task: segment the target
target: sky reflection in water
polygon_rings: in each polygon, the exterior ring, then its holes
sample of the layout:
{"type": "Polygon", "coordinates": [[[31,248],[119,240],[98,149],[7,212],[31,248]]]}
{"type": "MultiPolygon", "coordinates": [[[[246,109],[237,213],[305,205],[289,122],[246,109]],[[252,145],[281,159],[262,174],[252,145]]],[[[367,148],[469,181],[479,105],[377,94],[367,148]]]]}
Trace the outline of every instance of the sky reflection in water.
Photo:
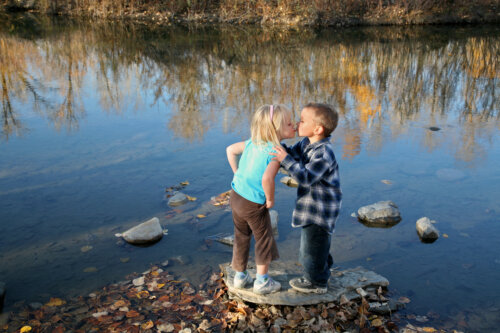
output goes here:
{"type": "MultiPolygon", "coordinates": [[[[228,189],[232,174],[224,156],[226,145],[248,137],[250,113],[262,104],[271,102],[289,105],[298,117],[300,106],[310,101],[325,101],[335,106],[342,117],[334,139],[345,199],[332,250],[339,267],[362,265],[388,277],[393,293],[412,298],[408,309],[423,315],[432,310],[454,318],[475,308],[498,308],[500,270],[498,165],[499,161],[499,31],[497,27],[473,28],[376,28],[295,32],[291,31],[223,28],[211,30],[79,23],[14,16],[0,23],[0,83],[2,90],[0,146],[0,281],[7,282],[7,308],[20,299],[46,301],[50,295],[65,296],[89,291],[160,262],[181,255],[190,257],[190,265],[174,264],[170,269],[196,282],[200,271],[218,270],[218,263],[230,261],[231,250],[219,244],[205,244],[205,237],[221,232],[233,232],[230,212],[220,209],[199,222],[192,214],[215,195],[228,189]],[[392,200],[399,206],[404,221],[390,229],[366,228],[349,215],[360,207],[381,200],[392,200]],[[156,215],[170,233],[153,247],[139,248],[117,244],[114,234],[156,215]],[[189,180],[186,193],[199,199],[173,213],[164,200],[164,188],[189,180]],[[425,215],[436,221],[442,237],[433,244],[421,244],[415,232],[415,221],[425,215]],[[458,170],[464,176],[450,181],[440,176],[444,169],[458,170]],[[172,213],[185,223],[171,224],[172,213]],[[86,245],[94,247],[86,253],[80,250],[86,245]],[[83,272],[93,266],[98,272],[83,272]]],[[[278,184],[276,208],[280,214],[279,243],[282,260],[296,260],[299,232],[289,226],[295,191],[278,184]]],[[[499,323],[481,317],[471,328],[485,331],[499,323]]]]}

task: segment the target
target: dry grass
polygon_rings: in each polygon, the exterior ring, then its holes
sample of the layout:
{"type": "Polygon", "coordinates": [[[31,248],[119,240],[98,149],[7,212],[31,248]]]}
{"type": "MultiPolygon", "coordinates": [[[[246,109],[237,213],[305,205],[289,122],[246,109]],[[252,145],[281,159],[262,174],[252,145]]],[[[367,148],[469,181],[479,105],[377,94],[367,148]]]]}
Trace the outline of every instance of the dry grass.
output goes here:
{"type": "MultiPolygon", "coordinates": [[[[134,18],[161,21],[181,20],[206,22],[255,23],[298,25],[320,25],[389,24],[441,23],[457,22],[486,21],[498,22],[498,13],[499,0],[346,0],[157,0],[74,0],[70,1],[54,0],[42,0],[35,2],[35,9],[43,13],[115,18],[134,18]]],[[[13,0],[0,0],[0,7],[12,5],[13,0]]]]}

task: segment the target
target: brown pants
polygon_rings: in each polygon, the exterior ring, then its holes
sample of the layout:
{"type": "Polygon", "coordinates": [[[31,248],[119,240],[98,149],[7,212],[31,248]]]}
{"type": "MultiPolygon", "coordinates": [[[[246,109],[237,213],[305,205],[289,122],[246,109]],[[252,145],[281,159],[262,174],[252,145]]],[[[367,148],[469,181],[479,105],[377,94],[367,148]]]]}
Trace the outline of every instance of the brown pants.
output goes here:
{"type": "Polygon", "coordinates": [[[232,268],[236,271],[241,272],[247,269],[252,232],[255,239],[255,261],[257,265],[262,265],[269,264],[271,261],[279,258],[279,254],[272,230],[269,212],[264,204],[258,204],[245,199],[239,195],[234,190],[231,191],[230,200],[232,211],[234,226],[234,241],[232,263],[232,268]]]}

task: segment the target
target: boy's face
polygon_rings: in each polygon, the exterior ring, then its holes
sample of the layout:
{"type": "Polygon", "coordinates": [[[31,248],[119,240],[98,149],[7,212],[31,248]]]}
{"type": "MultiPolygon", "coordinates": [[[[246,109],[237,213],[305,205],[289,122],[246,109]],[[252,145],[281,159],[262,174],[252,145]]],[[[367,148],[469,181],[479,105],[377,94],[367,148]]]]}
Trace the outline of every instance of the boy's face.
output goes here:
{"type": "Polygon", "coordinates": [[[297,126],[298,136],[303,137],[308,137],[308,138],[312,137],[316,135],[315,131],[318,126],[321,126],[319,125],[318,125],[315,119],[315,113],[313,109],[309,108],[304,108],[301,112],[300,120],[297,124],[297,126]]]}

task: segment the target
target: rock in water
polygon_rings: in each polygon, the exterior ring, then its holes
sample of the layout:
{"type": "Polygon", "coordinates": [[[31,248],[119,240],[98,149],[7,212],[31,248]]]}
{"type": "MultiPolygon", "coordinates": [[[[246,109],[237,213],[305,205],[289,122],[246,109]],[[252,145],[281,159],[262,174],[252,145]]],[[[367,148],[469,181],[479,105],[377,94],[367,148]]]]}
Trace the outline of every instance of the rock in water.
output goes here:
{"type": "Polygon", "coordinates": [[[416,226],[417,232],[422,242],[431,243],[438,239],[439,235],[439,231],[435,228],[430,219],[426,217],[423,217],[418,220],[417,219],[416,226]]]}
{"type": "Polygon", "coordinates": [[[289,176],[285,176],[280,179],[280,182],[290,187],[298,187],[298,182],[296,180],[289,176]]]}
{"type": "MultiPolygon", "coordinates": [[[[294,306],[333,302],[340,303],[341,299],[349,301],[355,299],[360,299],[361,297],[355,290],[359,288],[363,288],[367,289],[380,287],[384,288],[389,285],[389,281],[385,278],[372,271],[367,270],[361,267],[339,271],[331,276],[328,283],[328,290],[326,294],[304,293],[298,292],[292,289],[289,284],[289,280],[302,275],[302,269],[294,262],[287,262],[277,261],[272,263],[269,270],[269,274],[274,279],[281,283],[281,290],[275,293],[260,295],[253,293],[252,286],[243,289],[235,288],[233,284],[234,276],[234,272],[228,262],[219,266],[224,274],[223,279],[228,287],[228,293],[230,298],[236,298],[253,303],[260,304],[285,305],[294,306]]],[[[256,270],[248,267],[248,271],[252,277],[255,277],[256,270]]]]}
{"type": "Polygon", "coordinates": [[[401,221],[401,217],[398,208],[394,202],[390,201],[381,201],[374,204],[366,206],[359,208],[357,216],[359,220],[363,222],[366,226],[381,227],[391,227],[401,221]]]}
{"type": "Polygon", "coordinates": [[[184,204],[188,202],[189,200],[187,196],[183,193],[182,192],[178,192],[175,194],[169,199],[168,204],[168,205],[173,206],[179,206],[184,204]]]}
{"type": "Polygon", "coordinates": [[[158,219],[159,218],[155,217],[130,229],[123,233],[122,236],[128,243],[135,244],[147,244],[155,242],[161,239],[163,235],[163,231],[158,219]]]}

